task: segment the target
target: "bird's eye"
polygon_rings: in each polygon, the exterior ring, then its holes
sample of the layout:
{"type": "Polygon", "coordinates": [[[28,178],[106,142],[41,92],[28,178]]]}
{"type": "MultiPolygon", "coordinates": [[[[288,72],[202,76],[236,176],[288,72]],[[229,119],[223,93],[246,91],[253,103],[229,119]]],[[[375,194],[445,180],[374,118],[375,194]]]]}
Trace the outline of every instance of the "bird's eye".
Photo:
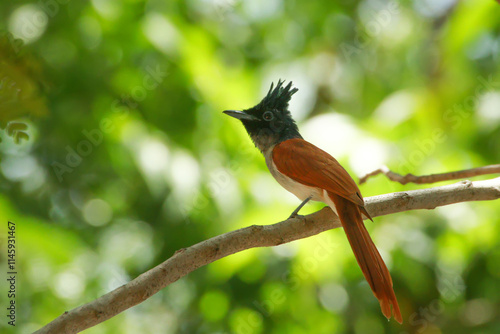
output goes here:
{"type": "Polygon", "coordinates": [[[272,121],[274,118],[274,114],[270,111],[266,111],[263,115],[263,119],[267,121],[272,121]]]}

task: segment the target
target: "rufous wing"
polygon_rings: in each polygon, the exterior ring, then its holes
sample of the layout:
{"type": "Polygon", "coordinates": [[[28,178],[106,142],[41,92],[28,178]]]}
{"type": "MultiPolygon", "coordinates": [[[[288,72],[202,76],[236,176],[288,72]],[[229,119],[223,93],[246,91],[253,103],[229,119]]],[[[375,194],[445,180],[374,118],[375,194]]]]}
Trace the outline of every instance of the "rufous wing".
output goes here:
{"type": "Polygon", "coordinates": [[[364,201],[359,189],[353,179],[343,167],[331,155],[312,144],[300,138],[294,138],[282,142],[275,146],[273,150],[273,161],[280,172],[296,181],[309,186],[318,187],[339,195],[361,206],[364,206],[364,201]]]}

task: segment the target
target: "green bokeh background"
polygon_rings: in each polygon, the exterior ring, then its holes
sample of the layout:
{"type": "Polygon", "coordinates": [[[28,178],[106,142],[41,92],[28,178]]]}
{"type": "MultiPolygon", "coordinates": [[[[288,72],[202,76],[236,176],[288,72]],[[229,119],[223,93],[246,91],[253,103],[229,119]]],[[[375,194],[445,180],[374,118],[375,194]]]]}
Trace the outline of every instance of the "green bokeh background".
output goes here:
{"type": "MultiPolygon", "coordinates": [[[[171,256],[176,250],[250,224],[270,224],[285,219],[300,202],[274,182],[239,122],[220,113],[225,109],[248,108],[259,102],[273,80],[292,80],[299,89],[290,106],[305,138],[336,156],[354,177],[386,164],[396,172],[422,174],[450,171],[498,163],[500,156],[500,6],[493,0],[443,1],[287,1],[191,0],[187,1],[81,0],[1,1],[0,6],[0,128],[0,220],[2,272],[6,272],[7,219],[17,223],[17,327],[9,328],[2,310],[0,332],[30,333],[66,311],[92,300],[125,283],[171,256]],[[14,122],[26,124],[28,140],[7,134],[14,122]]],[[[338,229],[279,247],[248,250],[213,263],[186,276],[143,303],[84,333],[276,333],[500,333],[500,210],[498,201],[459,204],[430,211],[415,211],[378,218],[367,225],[391,271],[405,324],[386,321],[359,269],[342,230],[338,229]]],[[[365,197],[422,187],[414,185],[401,186],[379,176],[360,187],[365,197]]],[[[1,309],[6,310],[6,279],[0,279],[1,309]]],[[[324,205],[317,203],[306,206],[302,213],[314,212],[324,205]]]]}

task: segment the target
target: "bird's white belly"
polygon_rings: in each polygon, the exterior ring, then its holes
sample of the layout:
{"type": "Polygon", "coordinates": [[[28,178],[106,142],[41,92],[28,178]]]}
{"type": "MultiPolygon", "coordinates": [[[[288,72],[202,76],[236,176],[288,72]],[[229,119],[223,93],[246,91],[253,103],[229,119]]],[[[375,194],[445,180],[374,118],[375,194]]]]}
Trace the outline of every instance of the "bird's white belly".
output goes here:
{"type": "Polygon", "coordinates": [[[311,196],[312,196],[311,200],[325,202],[324,198],[324,194],[322,189],[315,187],[311,187],[300,183],[294,180],[283,174],[279,171],[269,155],[266,154],[266,163],[271,173],[280,185],[300,199],[302,201],[311,196]]]}
{"type": "Polygon", "coordinates": [[[318,201],[322,202],[326,204],[331,208],[333,212],[338,215],[336,208],[334,204],[327,194],[326,190],[316,187],[308,186],[294,180],[283,174],[278,170],[276,166],[272,160],[272,148],[268,152],[264,153],[266,163],[271,173],[280,185],[300,199],[302,201],[309,197],[314,201],[318,201]]]}

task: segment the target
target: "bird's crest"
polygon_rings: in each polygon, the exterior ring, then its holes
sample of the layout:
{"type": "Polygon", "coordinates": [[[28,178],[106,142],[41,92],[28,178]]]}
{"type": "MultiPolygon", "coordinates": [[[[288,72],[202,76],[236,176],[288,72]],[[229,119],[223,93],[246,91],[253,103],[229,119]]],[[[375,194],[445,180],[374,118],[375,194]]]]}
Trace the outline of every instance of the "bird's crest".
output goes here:
{"type": "Polygon", "coordinates": [[[283,88],[284,80],[279,80],[275,88],[273,82],[267,94],[263,99],[256,107],[260,109],[276,109],[282,111],[288,111],[288,104],[293,94],[294,94],[299,90],[294,87],[292,88],[293,83],[291,81],[283,88]]]}

